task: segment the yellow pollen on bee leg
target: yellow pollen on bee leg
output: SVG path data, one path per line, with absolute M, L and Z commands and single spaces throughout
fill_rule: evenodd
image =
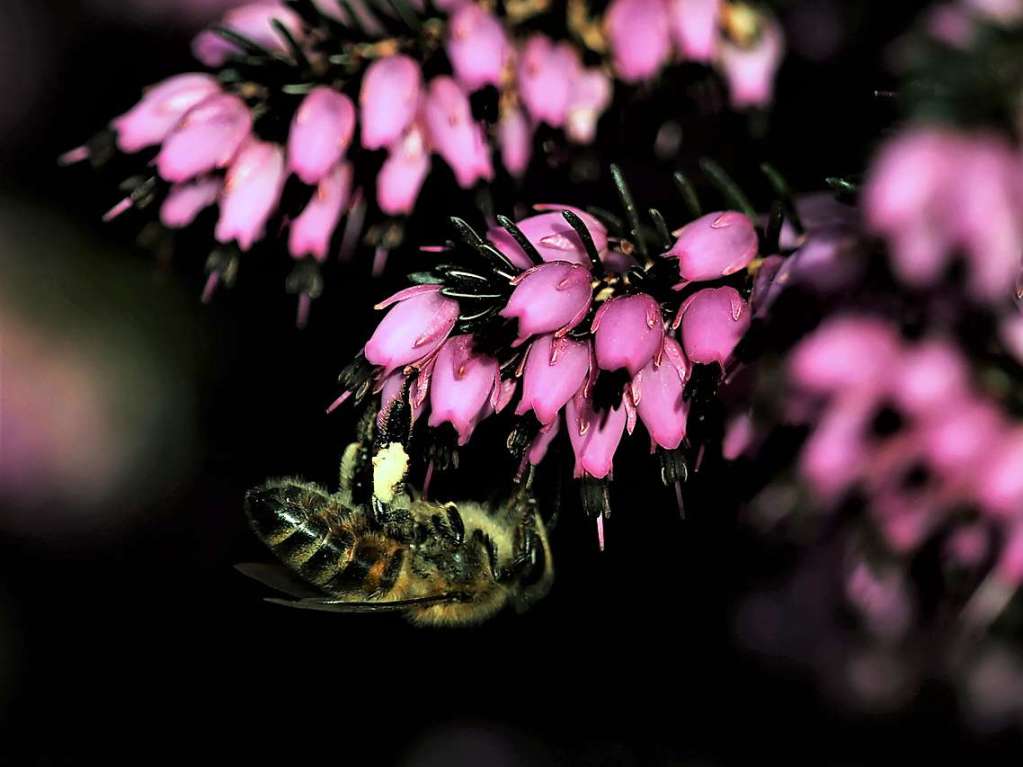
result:
M 373 492 L 375 497 L 383 503 L 391 503 L 398 491 L 407 473 L 410 458 L 401 443 L 394 442 L 389 444 L 377 453 L 372 459 L 373 467 Z

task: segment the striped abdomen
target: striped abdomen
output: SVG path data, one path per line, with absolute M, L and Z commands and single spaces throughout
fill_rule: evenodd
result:
M 340 580 L 352 560 L 357 541 L 355 533 L 344 526 L 344 509 L 320 487 L 292 480 L 283 480 L 270 483 L 247 492 L 245 508 L 253 529 L 260 538 L 287 567 L 309 582 L 328 592 L 341 590 Z

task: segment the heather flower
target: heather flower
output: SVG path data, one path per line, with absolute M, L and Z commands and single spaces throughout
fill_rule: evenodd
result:
M 601 306 L 592 323 L 592 330 L 595 335 L 594 345 L 597 364 L 603 370 L 612 371 L 624 368 L 634 377 L 661 351 L 664 341 L 664 323 L 659 305 L 650 295 L 639 294 L 612 299 Z
M 534 267 L 516 277 L 513 282 L 515 288 L 507 304 L 501 311 L 501 316 L 518 319 L 518 339 L 516 343 L 520 344 L 533 335 L 556 332 L 563 335 L 580 323 L 585 317 L 592 299 L 591 275 L 584 267 L 564 262 L 549 262 Z
M 424 109 L 424 118 L 431 144 L 452 169 L 460 186 L 467 189 L 480 179 L 492 179 L 493 173 L 489 150 L 484 137 L 482 127 L 473 120 L 468 98 L 455 81 L 448 77 L 442 76 L 433 79 L 430 83 Z
M 1023 513 L 1023 428 L 1017 427 L 1002 436 L 991 448 L 989 458 L 980 468 L 980 475 L 978 481 L 978 497 L 984 509 L 995 516 L 1007 519 L 1018 517 Z
M 616 72 L 624 81 L 633 82 L 651 79 L 671 57 L 671 43 L 668 13 L 664 0 L 613 0 L 605 16 L 610 46 L 613 53 Z
M 743 45 L 724 39 L 719 50 L 720 67 L 728 83 L 732 105 L 737 108 L 766 106 L 773 97 L 775 75 L 784 53 L 784 38 L 780 27 L 774 19 L 762 17 L 760 30 L 748 44 Z
M 513 177 L 521 177 L 528 168 L 532 152 L 533 134 L 533 129 L 522 110 L 516 107 L 503 110 L 497 129 L 502 162 L 504 166 Z
M 608 477 L 613 469 L 613 457 L 622 438 L 628 421 L 627 404 L 625 400 L 617 407 L 607 411 L 598 412 L 594 410 L 592 400 L 580 391 L 566 405 L 566 424 L 575 457 L 574 477 L 578 478 L 586 476 L 601 479 Z
M 415 119 L 419 108 L 421 85 L 421 72 L 419 64 L 409 57 L 399 54 L 378 59 L 367 68 L 362 84 L 359 98 L 362 146 L 370 150 L 389 146 L 399 140 Z
M 897 363 L 900 350 L 898 337 L 888 323 L 880 319 L 856 316 L 834 318 L 812 335 L 802 341 L 792 353 L 789 364 L 790 375 L 798 385 L 809 392 L 831 394 L 845 389 L 871 386 Z
M 590 268 L 591 264 L 585 248 L 578 234 L 564 218 L 560 211 L 570 210 L 580 217 L 590 234 L 602 260 L 608 256 L 608 234 L 606 228 L 596 219 L 583 211 L 563 205 L 556 212 L 542 213 L 521 220 L 515 223 L 545 262 L 565 261 Z M 533 265 L 528 256 L 509 233 L 501 227 L 492 227 L 488 232 L 488 239 L 516 265 L 523 269 Z
M 540 423 L 546 426 L 556 421 L 561 410 L 582 386 L 590 371 L 592 353 L 588 343 L 546 335 L 537 339 L 530 345 L 524 367 L 522 398 L 515 411 L 516 415 L 522 415 L 532 410 Z
M 550 39 L 542 35 L 534 35 L 528 39 L 520 52 L 518 68 L 518 81 L 519 93 L 527 110 L 534 120 L 558 128 L 564 126 L 568 111 L 573 85 L 581 69 L 578 52 L 566 43 L 554 44 Z
M 355 107 L 349 97 L 326 86 L 321 86 L 314 89 L 306 96 L 298 110 L 292 123 L 288 145 L 289 170 L 293 171 L 305 184 L 316 185 L 334 169 L 344 156 L 351 142 L 355 128 L 356 116 Z
M 477 4 L 473 3 L 462 6 L 450 17 L 447 50 L 453 69 L 455 77 L 466 90 L 471 92 L 488 85 L 499 86 L 509 55 L 508 41 L 503 25 L 497 18 Z
M 708 364 L 717 363 L 724 367 L 738 343 L 748 330 L 751 320 L 751 312 L 740 294 L 732 286 L 713 289 L 703 289 L 689 298 L 679 311 L 682 345 L 689 360 L 695 363 Z
M 721 0 L 669 0 L 668 7 L 670 18 L 670 28 L 675 45 L 683 58 L 694 61 L 705 62 L 712 61 L 718 49 L 719 41 L 719 28 L 721 9 Z
M 160 218 L 162 224 L 171 229 L 181 229 L 191 224 L 200 213 L 218 200 L 223 188 L 223 181 L 216 177 L 205 177 L 176 185 L 169 192 L 161 207 Z
M 674 245 L 666 255 L 678 258 L 680 276 L 684 282 L 692 282 L 714 280 L 745 269 L 757 255 L 759 245 L 757 235 L 752 221 L 741 213 L 732 211 L 707 214 L 682 228 Z
M 430 159 L 421 128 L 417 125 L 413 125 L 400 142 L 393 146 L 377 177 L 377 200 L 382 211 L 389 215 L 404 215 L 411 212 L 430 168 Z
M 220 94 L 210 97 L 189 110 L 166 138 L 156 161 L 160 176 L 173 183 L 184 182 L 203 174 L 229 165 L 252 130 L 252 116 L 244 102 L 234 95 Z
M 295 38 L 302 39 L 304 26 L 301 19 L 295 12 L 272 0 L 247 4 L 227 12 L 223 18 L 222 25 L 236 32 L 262 47 L 282 54 L 288 51 L 286 44 L 272 24 L 275 20 L 282 24 Z M 212 31 L 204 31 L 197 36 L 193 43 L 193 53 L 198 60 L 210 67 L 219 67 L 241 52 L 237 46 Z
M 292 223 L 289 238 L 289 249 L 293 257 L 300 258 L 310 254 L 319 262 L 325 261 L 332 236 L 340 219 L 347 207 L 350 198 L 353 172 L 351 166 L 346 163 L 337 166 L 320 182 L 315 193 L 300 216 Z
M 153 86 L 146 91 L 141 101 L 129 111 L 112 121 L 111 125 L 116 131 L 118 148 L 124 153 L 133 153 L 161 143 L 189 110 L 209 97 L 221 91 L 217 79 L 209 75 L 198 73 L 188 73 L 169 78 Z
M 467 443 L 494 388 L 498 372 L 498 364 L 494 358 L 474 352 L 472 335 L 460 335 L 448 339 L 441 348 L 432 371 L 430 383 L 430 398 L 431 412 L 428 423 L 433 428 L 445 423 L 451 423 L 458 434 L 460 446 Z
M 535 466 L 540 464 L 546 456 L 548 450 L 551 443 L 560 431 L 560 419 L 555 419 L 546 426 L 542 427 L 534 439 L 527 452 L 526 457 L 529 463 Z
M 454 326 L 459 313 L 458 303 L 442 295 L 439 286 L 424 285 L 406 289 L 377 305 L 378 309 L 393 307 L 379 324 L 364 349 L 365 358 L 372 364 L 382 367 L 386 375 L 399 368 L 417 363 L 433 354 L 443 343 Z
M 650 435 L 653 444 L 667 450 L 677 449 L 686 433 L 688 405 L 683 396 L 690 369 L 682 349 L 674 339 L 666 337 L 662 354 L 650 361 L 633 379 L 630 386 L 631 397 L 640 418 Z
M 613 86 L 610 77 L 600 69 L 593 68 L 581 71 L 573 83 L 568 103 L 565 128 L 570 139 L 581 144 L 590 144 L 595 139 L 598 120 L 611 103 Z
M 243 147 L 228 171 L 220 207 L 220 216 L 215 235 L 221 244 L 236 240 L 241 250 L 246 251 L 263 236 L 266 224 L 278 205 L 285 178 L 285 161 L 283 148 L 275 144 L 253 140 Z

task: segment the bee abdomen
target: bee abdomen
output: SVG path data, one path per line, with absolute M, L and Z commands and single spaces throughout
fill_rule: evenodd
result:
M 282 562 L 309 582 L 328 590 L 331 582 L 344 571 L 351 559 L 357 538 L 352 532 L 340 526 L 334 500 L 318 486 L 283 479 L 252 490 L 246 495 L 246 512 L 256 533 Z

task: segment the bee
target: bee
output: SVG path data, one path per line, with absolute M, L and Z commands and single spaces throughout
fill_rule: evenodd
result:
M 385 416 L 371 447 L 367 438 L 349 445 L 342 458 L 340 489 L 332 494 L 320 486 L 295 479 L 272 480 L 246 493 L 245 508 L 252 528 L 283 565 L 239 564 L 238 570 L 286 594 L 290 598 L 269 598 L 270 602 L 305 609 L 347 613 L 402 612 L 413 624 L 459 626 L 482 622 L 509 605 L 522 612 L 549 592 L 554 572 L 547 531 L 526 483 L 497 503 L 440 503 L 423 499 L 405 483 L 410 458 L 403 440 L 389 439 Z

